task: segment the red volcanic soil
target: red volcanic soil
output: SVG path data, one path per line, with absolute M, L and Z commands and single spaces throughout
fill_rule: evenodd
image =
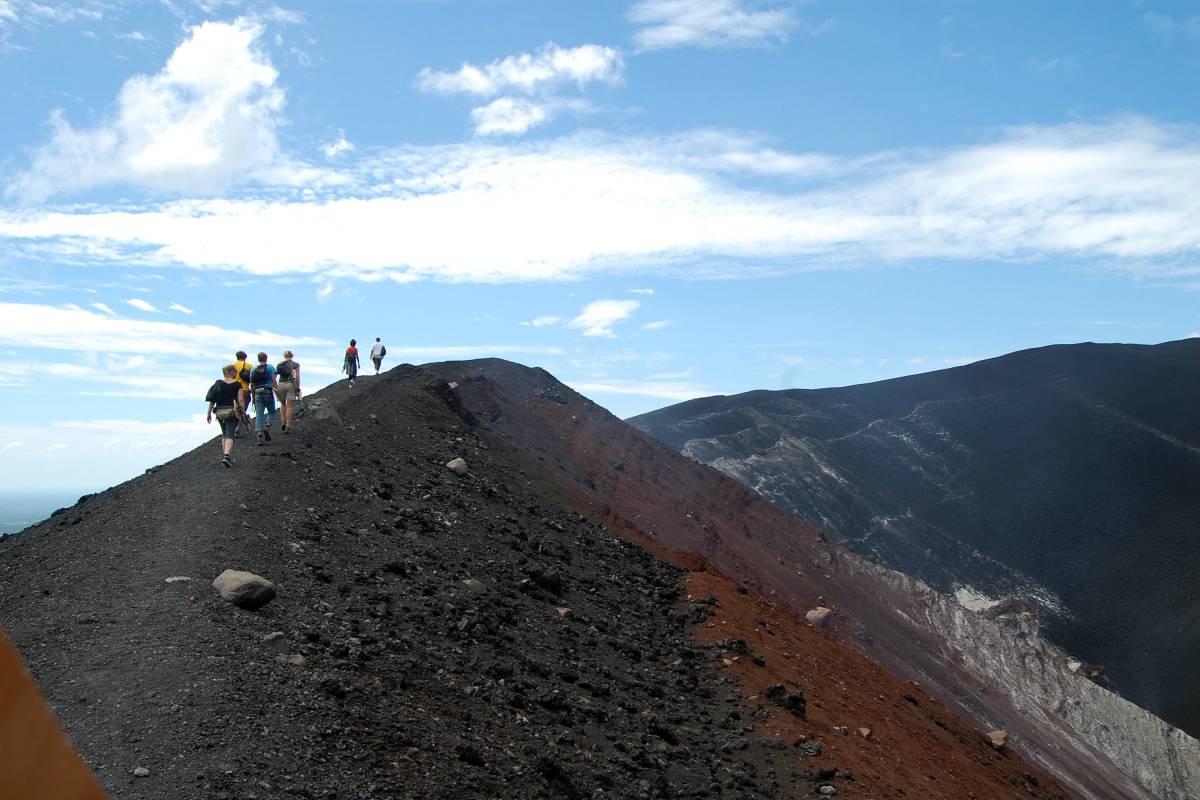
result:
M 1015 751 L 1038 754 L 1060 780 L 1095 797 L 1128 798 L 1145 796 L 1105 759 L 1089 751 L 1065 746 L 1061 736 L 1028 722 L 1001 693 L 980 684 L 946 655 L 944 643 L 899 612 L 919 605 L 922 599 L 840 565 L 843 560 L 856 558 L 812 528 L 718 471 L 690 460 L 633 428 L 554 379 L 549 373 L 497 360 L 430 365 L 426 368 L 457 384 L 457 394 L 487 439 L 516 448 L 531 474 L 557 485 L 567 501 L 592 518 L 661 553 L 698 556 L 721 573 L 743 583 L 761 599 L 799 614 L 819 604 L 835 610 L 826 630 L 833 641 L 797 633 L 839 655 L 821 655 L 821 659 L 851 659 L 844 668 L 810 674 L 817 685 L 828 684 L 830 674 L 851 682 L 854 675 L 914 680 L 971 724 L 944 730 L 926 717 L 933 705 L 918 706 L 938 734 L 933 739 L 922 737 L 912 750 L 932 748 L 928 763 L 946 764 L 933 782 L 915 759 L 902 771 L 881 769 L 886 755 L 862 774 L 879 774 L 884 785 L 926 794 L 952 774 L 966 775 L 975 770 L 979 796 L 1013 797 L 1018 790 L 1002 776 L 998 795 L 982 775 L 1004 761 L 988 761 L 979 732 L 1003 726 Z M 939 750 L 949 737 L 972 755 L 960 764 Z M 879 689 L 849 693 L 856 704 L 876 695 L 893 696 L 896 691 Z M 890 737 L 888 718 L 880 705 L 877 720 L 866 725 Z M 750 643 L 754 626 L 735 634 Z M 831 723 L 855 729 L 859 720 Z M 938 708 L 942 720 L 949 725 L 951 713 Z M 968 797 L 948 790 L 937 797 Z M 883 747 L 866 739 L 863 750 Z M 820 701 L 826 709 L 837 708 L 831 699 Z M 877 678 L 860 677 L 866 687 Z M 1014 768 L 1019 778 L 1030 768 Z
M 839 797 L 903 798 L 915 795 L 932 800 L 963 800 L 967 798 L 1068 797 L 1061 787 L 1006 748 L 995 750 L 981 735 L 912 682 L 902 682 L 859 653 L 842 646 L 789 611 L 750 593 L 740 593 L 734 581 L 709 571 L 692 571 L 686 588 L 690 598 L 716 597 L 715 615 L 693 629 L 701 641 L 725 644 L 721 659 L 726 670 L 737 678 L 747 703 L 757 705 L 767 713 L 755 731 L 794 744 L 800 739 L 821 744 L 821 754 L 810 758 L 812 770 L 833 769 L 854 779 L 836 781 Z M 807 715 L 803 720 L 765 699 L 767 688 L 778 684 L 803 691 L 807 699 Z

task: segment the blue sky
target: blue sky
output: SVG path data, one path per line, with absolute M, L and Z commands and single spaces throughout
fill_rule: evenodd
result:
M 1074 341 L 1160 342 L 1200 332 L 1195 289 L 1200 286 L 1200 7 L 1191 2 L 789 2 L 785 0 L 432 0 L 344 5 L 240 1 L 0 0 L 0 455 L 0 480 L 11 488 L 93 490 L 129 477 L 206 439 L 202 394 L 235 349 L 297 352 L 309 391 L 337 378 L 345 340 L 384 337 L 392 364 L 496 355 L 543 367 L 623 417 L 707 393 L 852 384 L 950 366 L 1031 346 Z

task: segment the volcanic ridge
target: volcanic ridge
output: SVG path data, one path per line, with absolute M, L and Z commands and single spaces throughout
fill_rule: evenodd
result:
M 492 361 L 395 369 L 350 389 L 342 382 L 308 398 L 294 433 L 259 449 L 240 444 L 234 469 L 221 469 L 213 442 L 0 541 L 0 619 L 77 748 L 113 798 L 768 798 L 797 797 L 1064 798 L 1064 789 L 1008 746 L 997 747 L 916 683 L 903 681 L 804 619 L 775 592 L 781 578 L 716 540 L 733 529 L 765 562 L 840 557 L 819 535 L 707 467 L 688 461 L 616 420 L 538 370 Z M 254 612 L 225 603 L 209 583 L 225 569 L 249 570 L 273 581 L 278 596 Z M 844 606 L 829 627 L 867 631 L 868 604 L 843 591 Z M 822 571 L 801 591 L 805 604 L 837 596 L 837 580 Z M 746 527 L 768 521 L 789 527 L 789 543 L 764 541 Z M 873 633 L 900 658 L 908 632 L 880 628 Z

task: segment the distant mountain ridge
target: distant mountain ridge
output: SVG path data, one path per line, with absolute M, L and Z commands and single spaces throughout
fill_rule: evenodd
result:
M 851 548 L 971 602 L 1017 595 L 1038 605 L 1047 637 L 1088 662 L 1096 662 L 1122 694 L 1195 736 L 1200 723 L 1200 579 L 1200 339 L 1149 346 L 1089 344 L 1043 347 L 951 369 L 864 385 L 816 390 L 763 391 L 693 400 L 633 418 L 628 422 L 693 458 L 734 477 Z

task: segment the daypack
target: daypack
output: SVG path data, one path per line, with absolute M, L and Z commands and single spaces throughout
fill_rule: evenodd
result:
M 239 377 L 242 382 L 249 382 L 252 373 L 249 362 L 241 361 L 242 366 L 239 372 Z
M 252 387 L 257 390 L 263 388 L 270 387 L 271 383 L 270 375 L 266 364 L 258 364 L 251 373 L 249 377 Z
M 379 356 L 381 359 L 386 356 L 387 352 L 386 347 L 381 345 Z
M 218 380 L 210 387 L 204 400 L 209 403 L 216 403 L 220 398 L 220 386 L 222 381 Z
M 276 364 L 276 370 L 279 377 L 280 381 L 284 382 L 291 381 L 293 374 L 291 362 L 286 360 Z

